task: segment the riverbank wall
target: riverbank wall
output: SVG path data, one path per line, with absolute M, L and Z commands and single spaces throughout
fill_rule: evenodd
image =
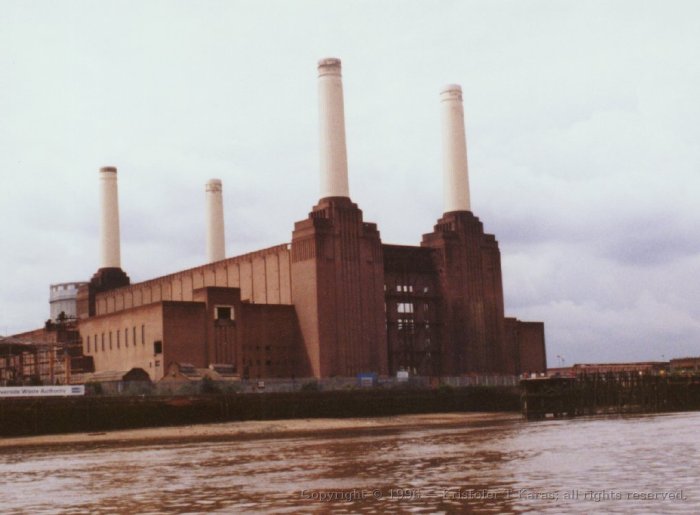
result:
M 344 391 L 312 391 L 272 393 L 222 393 L 192 396 L 148 396 L 118 397 L 97 396 L 50 398 L 22 398 L 0 399 L 0 437 L 7 437 L 79 432 L 97 432 L 113 430 L 251 420 L 272 420 L 277 419 L 370 417 L 424 413 L 520 411 L 520 390 L 516 387 L 474 387 L 457 388 L 443 387 L 431 390 L 389 390 L 375 389 Z

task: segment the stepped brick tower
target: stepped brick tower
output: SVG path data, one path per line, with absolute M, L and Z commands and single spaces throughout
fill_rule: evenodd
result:
M 339 376 L 352 376 L 364 372 L 387 373 L 387 347 L 384 314 L 384 271 L 381 240 L 375 224 L 364 222 L 361 210 L 350 200 L 347 168 L 341 64 L 339 59 L 324 59 L 319 62 L 320 157 L 321 165 L 321 198 L 306 219 L 295 224 L 292 240 L 292 301 L 295 306 L 312 374 L 318 377 Z
M 466 145 L 461 86 L 449 85 L 441 92 L 443 155 L 444 212 L 431 233 L 423 236 L 422 246 L 435 249 L 434 260 L 439 274 L 443 300 L 444 331 L 443 336 L 442 373 L 451 375 L 468 372 L 505 372 L 504 323 L 504 306 L 499 247 L 494 235 L 484 233 L 482 224 L 472 212 L 470 202 Z

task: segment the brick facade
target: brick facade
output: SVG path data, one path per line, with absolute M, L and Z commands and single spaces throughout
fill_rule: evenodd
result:
M 505 318 L 499 247 L 494 235 L 486 234 L 479 219 L 467 211 L 446 213 L 417 246 L 383 244 L 375 224 L 364 222 L 361 209 L 346 197 L 322 198 L 305 219 L 295 224 L 291 242 L 241 256 L 234 257 L 136 284 L 117 284 L 111 289 L 82 289 L 77 297 L 84 354 L 94 357 L 96 371 L 142 368 L 159 380 L 170 363 L 187 363 L 203 368 L 213 364 L 231 364 L 241 377 L 350 377 L 367 372 L 393 376 L 402 369 L 423 376 L 451 376 L 474 373 L 511 374 L 546 371 L 544 324 Z
M 353 376 L 362 372 L 374 372 L 384 375 L 388 373 L 386 334 L 384 314 L 384 270 L 381 241 L 375 224 L 364 223 L 361 210 L 346 197 L 321 199 L 305 221 L 296 222 L 292 240 L 292 295 L 300 325 L 306 351 L 313 375 L 318 377 Z

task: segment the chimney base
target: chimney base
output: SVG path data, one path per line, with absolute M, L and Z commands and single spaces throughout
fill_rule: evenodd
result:
M 96 315 L 96 294 L 106 291 L 130 285 L 130 278 L 121 268 L 115 267 L 105 267 L 99 269 L 92 277 L 86 288 L 81 288 L 78 294 L 78 303 L 83 304 L 82 309 L 79 309 L 79 317 L 82 318 L 86 315 L 90 317 Z
M 115 267 L 108 267 L 104 268 L 100 268 L 92 277 L 90 283 L 91 288 L 94 288 L 95 292 L 101 292 L 129 285 L 130 283 L 130 279 L 126 273 L 121 268 Z

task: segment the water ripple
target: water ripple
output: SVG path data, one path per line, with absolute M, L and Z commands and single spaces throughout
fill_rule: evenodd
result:
M 458 415 L 446 418 L 444 424 L 421 425 L 415 422 L 391 430 L 367 428 L 362 422 L 344 432 L 319 430 L 305 435 L 270 437 L 274 422 L 261 436 L 231 441 L 129 443 L 22 448 L 0 452 L 0 498 L 4 513 L 70 514 L 89 513 L 119 514 L 124 513 L 329 513 L 450 513 L 470 511 L 481 513 L 584 513 L 599 512 L 700 513 L 697 464 L 700 457 L 700 442 L 696 437 L 700 413 L 679 414 L 560 420 L 527 423 L 511 416 L 496 415 L 475 422 L 466 417 L 462 425 Z

